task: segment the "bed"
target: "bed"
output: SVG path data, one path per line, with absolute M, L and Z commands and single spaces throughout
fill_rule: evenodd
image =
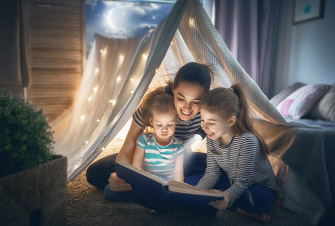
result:
M 306 90 L 306 85 L 301 83 L 296 83 L 284 90 L 286 97 L 281 97 L 281 100 L 276 99 L 280 93 L 271 100 L 271 101 L 283 115 L 288 123 L 294 128 L 296 136 L 294 141 L 288 149 L 283 155 L 280 160 L 275 158 L 270 159 L 276 169 L 275 172 L 282 182 L 283 186 L 283 206 L 303 215 L 315 226 L 327 207 L 333 202 L 335 195 L 335 111 L 335 93 L 335 84 L 323 86 L 322 94 L 312 100 L 311 96 L 305 102 L 300 99 L 305 97 L 310 94 Z M 294 110 L 290 109 L 297 99 L 301 102 L 300 106 L 308 106 L 309 109 L 302 109 L 305 111 L 300 118 L 293 114 Z M 293 94 L 305 86 L 300 98 Z M 293 100 L 292 106 L 284 106 L 285 100 L 287 104 Z M 295 90 L 291 88 L 295 86 Z

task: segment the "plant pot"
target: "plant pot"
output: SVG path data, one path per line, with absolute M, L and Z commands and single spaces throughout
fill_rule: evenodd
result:
M 53 160 L 35 167 L 1 178 L 0 179 L 0 224 L 3 225 L 55 225 L 65 225 L 66 210 L 65 209 L 65 198 L 67 179 L 67 161 L 66 157 L 55 154 Z

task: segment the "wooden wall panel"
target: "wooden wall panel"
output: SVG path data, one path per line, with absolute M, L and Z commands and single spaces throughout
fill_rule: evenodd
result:
M 41 108 L 47 116 L 49 123 L 72 105 L 80 83 L 86 56 L 85 21 L 85 0 L 27 0 L 27 7 L 28 13 L 30 57 L 31 82 L 28 88 L 28 101 Z

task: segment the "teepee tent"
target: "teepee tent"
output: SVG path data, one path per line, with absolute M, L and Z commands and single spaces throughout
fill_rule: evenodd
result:
M 72 180 L 82 171 L 97 157 L 124 126 L 136 109 L 145 93 L 152 88 L 163 85 L 168 80 L 172 79 L 177 70 L 186 63 L 193 61 L 209 65 L 215 73 L 214 86 L 230 87 L 233 83 L 240 83 L 246 92 L 255 120 L 255 125 L 259 132 L 264 138 L 273 154 L 279 156 L 284 152 L 292 140 L 292 132 L 283 118 L 255 83 L 242 68 L 232 55 L 219 35 L 199 2 L 191 0 L 178 0 L 174 6 L 170 14 L 161 22 L 157 28 L 140 37 L 125 39 L 109 39 L 96 34 L 84 71 L 80 88 L 73 106 L 68 112 L 61 116 L 52 123 L 56 141 L 55 148 L 56 153 L 68 156 L 68 180 Z

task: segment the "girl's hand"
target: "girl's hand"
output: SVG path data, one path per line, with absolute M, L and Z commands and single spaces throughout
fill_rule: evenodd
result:
M 115 172 L 114 172 L 112 173 L 111 173 L 110 177 L 108 181 L 109 181 L 109 188 L 113 191 L 128 191 L 132 189 L 130 184 L 127 183 L 122 179 L 118 177 L 117 176 Z
M 223 198 L 222 200 L 218 200 L 210 202 L 209 201 L 209 205 L 210 205 L 216 208 L 217 209 L 222 210 L 227 208 L 229 204 L 230 200 L 230 193 L 226 191 L 222 192 L 223 191 L 216 190 L 212 189 L 214 190 L 210 190 L 218 193 L 222 193 L 221 194 Z

